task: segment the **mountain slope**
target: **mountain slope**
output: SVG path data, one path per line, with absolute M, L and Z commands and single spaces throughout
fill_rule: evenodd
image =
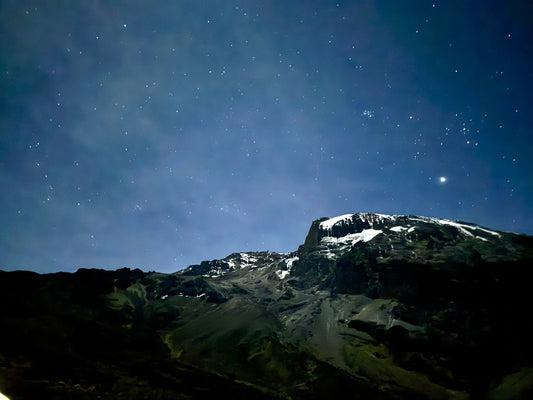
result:
M 74 274 L 40 275 L 20 272 L 0 274 L 2 318 L 0 328 L 7 336 L 0 346 L 0 391 L 22 398 L 32 398 L 28 393 L 47 391 L 60 399 L 76 392 L 77 398 L 118 395 L 128 388 L 128 398 L 177 398 L 207 398 L 224 391 L 238 397 L 326 399 L 351 393 L 358 398 L 408 399 L 524 398 L 533 393 L 533 324 L 528 317 L 529 270 L 533 264 L 533 237 L 495 231 L 467 223 L 412 216 L 393 216 L 361 213 L 314 220 L 303 245 L 293 253 L 253 252 L 233 254 L 221 260 L 206 261 L 173 274 L 147 273 L 125 269 L 116 271 L 81 270 Z

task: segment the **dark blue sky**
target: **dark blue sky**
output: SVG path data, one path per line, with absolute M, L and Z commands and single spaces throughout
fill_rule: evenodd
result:
M 80 2 L 0 0 L 0 269 L 71 270 L 81 267 L 133 267 L 170 272 L 207 259 L 221 258 L 233 252 L 261 250 L 289 252 L 302 243 L 313 219 L 359 211 L 430 216 L 474 222 L 491 228 L 533 234 L 532 61 L 533 6 L 527 1 L 89 1 Z

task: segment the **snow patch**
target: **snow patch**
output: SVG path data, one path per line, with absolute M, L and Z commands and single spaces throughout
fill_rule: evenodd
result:
M 285 262 L 289 271 L 291 269 L 294 262 L 299 260 L 299 257 L 297 256 L 289 258 L 288 258 Z
M 382 230 L 366 229 L 359 233 L 349 234 L 342 237 L 335 237 L 327 236 L 322 238 L 320 242 L 322 248 L 318 251 L 321 255 L 330 259 L 334 259 L 344 252 L 350 250 L 357 242 L 368 242 L 375 238 L 379 234 L 383 233 Z
M 227 259 L 225 260 L 231 270 L 234 270 L 236 266 L 235 261 L 232 259 Z
M 447 225 L 452 226 L 457 228 L 464 234 L 472 237 L 474 236 L 470 231 L 466 229 L 468 227 L 467 226 L 457 223 L 451 221 L 441 220 L 436 220 L 437 223 L 441 225 Z
M 359 233 L 349 234 L 339 238 L 327 236 L 321 239 L 321 244 L 330 247 L 332 246 L 337 247 L 341 247 L 352 246 L 361 241 L 368 242 L 375 238 L 378 235 L 382 233 L 382 230 L 366 229 Z
M 334 225 L 350 224 L 354 219 L 358 219 L 367 222 L 372 229 L 375 223 L 381 223 L 386 220 L 392 221 L 396 220 L 397 216 L 395 215 L 391 215 L 371 213 L 357 213 L 355 214 L 346 214 L 331 218 L 324 221 L 319 224 L 319 228 L 326 231 L 330 232 Z
M 241 270 L 243 268 L 252 266 L 258 261 L 256 257 L 248 254 L 246 253 L 240 253 L 240 257 L 243 262 L 242 262 L 240 266 Z
M 382 233 L 382 230 L 366 229 L 368 230 L 364 230 L 360 233 L 356 234 L 353 235 L 356 237 L 354 242 L 352 243 L 354 244 L 358 241 L 362 240 L 363 242 L 367 242 L 372 240 L 373 238 Z
M 276 275 L 280 278 L 278 279 L 283 279 L 289 275 L 290 273 L 290 271 L 284 270 L 279 270 L 275 271 Z
M 411 229 L 406 227 L 400 226 L 396 226 L 389 229 L 392 231 L 397 232 L 401 232 L 403 231 Z
M 194 298 L 201 298 L 207 295 L 205 294 L 207 293 L 198 294 L 200 295 L 191 296 L 183 294 L 184 293 L 179 293 L 178 295 L 179 297 Z
M 360 241 L 367 242 L 372 240 L 376 236 L 383 232 L 381 230 L 367 229 L 359 233 L 349 234 L 339 238 L 327 236 L 322 238 L 321 242 L 329 244 L 338 244 L 347 243 L 352 245 Z
M 289 275 L 294 262 L 299 260 L 299 256 L 294 256 L 296 257 L 291 257 L 284 260 L 285 263 L 287 268 L 286 270 L 276 270 L 275 272 L 279 279 L 283 279 Z
M 331 218 L 327 220 L 320 223 L 319 225 L 320 229 L 330 231 L 334 225 L 341 221 L 347 220 L 352 218 L 354 214 L 345 214 L 340 216 Z

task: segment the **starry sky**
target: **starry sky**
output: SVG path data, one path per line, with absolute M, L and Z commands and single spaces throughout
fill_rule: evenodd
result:
M 420 215 L 473 222 L 494 229 L 533 234 L 532 57 L 533 4 L 527 1 L 404 1 L 248 0 L 104 1 L 0 0 L 0 269 L 27 269 L 40 272 L 73 271 L 81 267 L 115 268 L 126 267 L 169 272 L 241 251 L 294 251 L 303 242 L 313 219 L 355 212 Z

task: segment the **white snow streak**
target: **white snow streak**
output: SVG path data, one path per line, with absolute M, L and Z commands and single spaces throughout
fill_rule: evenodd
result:
M 449 220 L 433 218 L 422 217 L 420 218 L 413 218 L 411 219 L 426 222 L 431 222 L 436 223 L 442 225 L 447 225 L 455 227 L 461 231 L 464 235 L 474 237 L 475 235 L 470 231 L 482 231 L 498 237 L 501 235 L 496 232 L 477 226 L 473 226 Z
M 400 226 L 396 226 L 389 229 L 392 231 L 397 232 L 401 232 L 405 230 L 407 230 L 410 228 Z
M 327 220 L 320 223 L 319 228 L 325 230 L 331 230 L 334 225 L 341 221 L 351 219 L 353 215 L 354 214 L 345 214 L 340 216 L 331 218 Z
M 372 240 L 373 238 L 382 233 L 382 230 L 366 229 L 359 233 L 349 234 L 339 238 L 327 236 L 321 239 L 321 244 L 330 245 L 353 245 L 360 241 L 367 242 Z

